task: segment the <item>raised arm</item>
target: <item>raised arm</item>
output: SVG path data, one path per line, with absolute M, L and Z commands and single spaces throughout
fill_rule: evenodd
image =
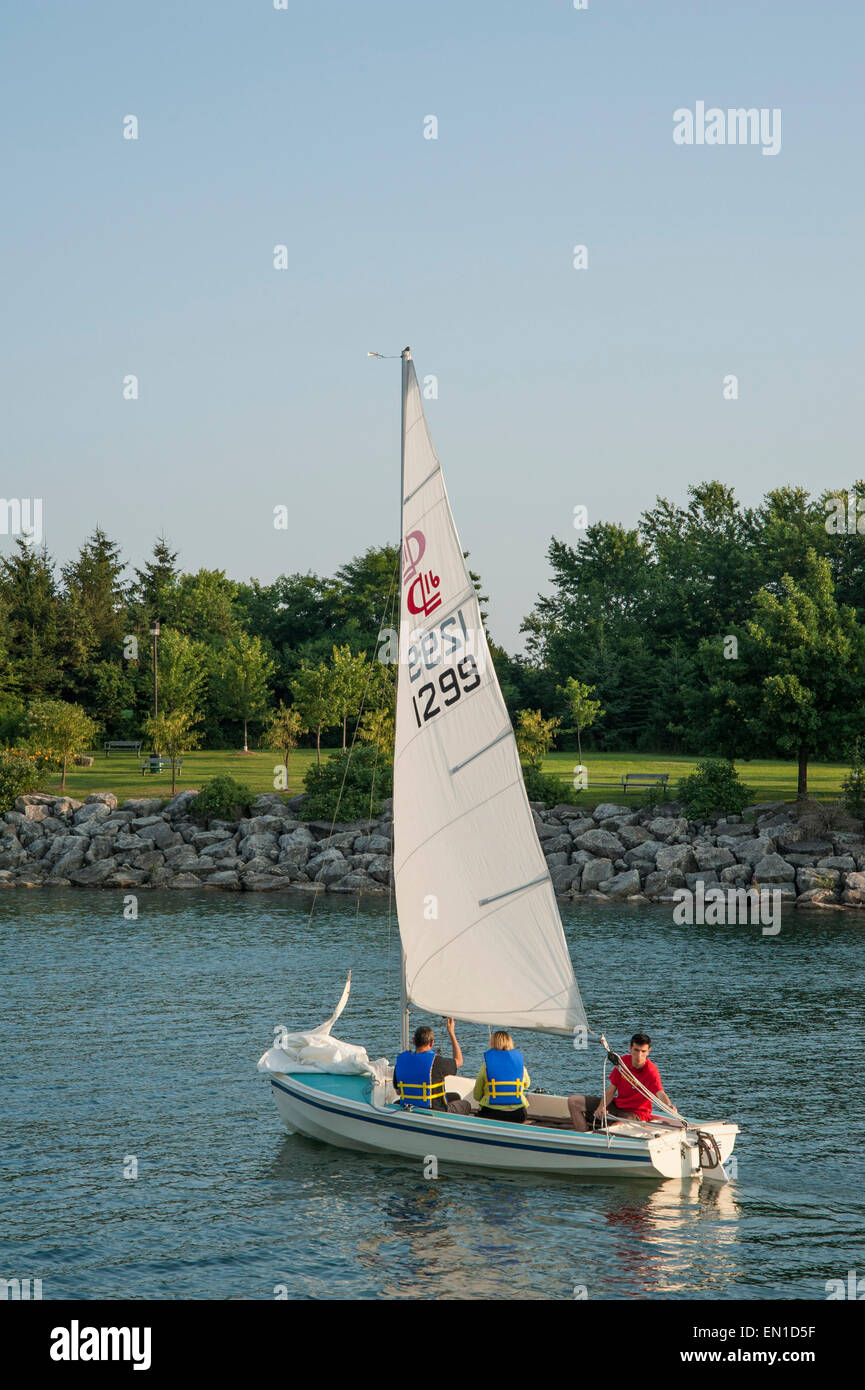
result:
M 455 1033 L 453 1018 L 446 1018 L 446 1027 L 453 1049 L 453 1055 L 455 1063 L 458 1068 L 463 1065 L 463 1055 Z

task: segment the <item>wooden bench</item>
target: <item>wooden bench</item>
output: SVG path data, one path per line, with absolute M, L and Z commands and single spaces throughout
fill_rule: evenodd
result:
M 141 762 L 140 767 L 142 775 L 160 773 L 166 770 L 174 770 L 178 775 L 182 770 L 183 758 L 174 760 L 158 755 L 151 755 Z
M 142 740 L 113 740 L 104 742 L 103 747 L 106 756 L 110 756 L 110 751 L 132 751 L 139 755 L 142 744 Z
M 669 779 L 669 773 L 626 773 L 623 779 L 623 789 L 626 793 L 631 785 L 640 786 L 652 785 L 667 786 Z

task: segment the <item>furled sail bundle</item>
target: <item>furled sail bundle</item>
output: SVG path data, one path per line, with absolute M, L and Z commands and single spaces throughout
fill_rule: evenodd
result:
M 404 953 L 407 1001 L 426 1011 L 489 1024 L 568 1033 L 587 1023 L 549 875 L 524 787 L 513 730 L 488 650 L 475 589 L 469 576 L 438 461 L 428 431 L 415 370 L 407 349 L 403 356 L 403 465 L 399 656 L 394 773 L 394 869 L 396 905 Z

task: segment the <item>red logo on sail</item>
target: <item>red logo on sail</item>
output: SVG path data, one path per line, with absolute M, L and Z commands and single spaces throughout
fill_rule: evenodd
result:
M 414 530 L 406 536 L 403 548 L 403 585 L 408 586 L 407 601 L 409 613 L 429 616 L 442 602 L 441 594 L 436 592 L 440 584 L 440 577 L 430 569 L 424 572 L 419 569 L 426 547 L 426 540 L 422 531 Z

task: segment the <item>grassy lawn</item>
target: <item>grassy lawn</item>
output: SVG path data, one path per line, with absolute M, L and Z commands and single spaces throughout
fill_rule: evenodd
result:
M 92 768 L 70 770 L 67 775 L 67 793 L 82 800 L 93 791 L 113 791 L 121 800 L 131 797 L 170 797 L 171 772 L 142 776 L 135 755 L 120 753 L 99 753 Z M 177 780 L 177 789 L 198 788 L 214 776 L 227 774 L 248 785 L 254 793 L 273 791 L 274 768 L 279 758 L 273 751 L 244 753 L 224 750 L 192 752 L 183 758 L 183 775 Z M 699 757 L 669 754 L 635 753 L 587 753 L 583 759 L 588 770 L 589 788 L 576 803 L 590 808 L 602 801 L 620 800 L 622 793 L 614 787 L 593 789 L 593 778 L 608 780 L 618 779 L 626 772 L 669 772 L 671 786 L 694 770 Z M 797 770 L 793 762 L 769 761 L 740 762 L 736 765 L 743 781 L 753 788 L 754 800 L 794 799 L 796 792 Z M 809 770 L 809 793 L 821 799 L 838 797 L 841 780 L 848 770 L 844 764 L 812 764 Z M 315 749 L 297 749 L 289 761 L 289 795 L 303 791 L 303 776 L 315 756 Z M 544 763 L 544 772 L 570 783 L 577 760 L 575 752 L 549 754 Z M 59 775 L 52 781 L 51 790 L 59 789 Z M 322 750 L 323 757 L 333 750 Z M 637 796 L 628 796 L 636 804 Z
M 167 770 L 158 774 L 141 774 L 135 754 L 98 752 L 93 767 L 67 770 L 66 789 L 70 796 L 83 801 L 90 792 L 111 791 L 121 800 L 133 797 L 171 797 L 171 773 Z M 197 751 L 184 755 L 182 775 L 176 779 L 177 792 L 190 788 L 201 789 L 204 783 L 218 775 L 229 775 L 250 788 L 255 794 L 274 791 L 274 768 L 280 760 L 278 755 L 270 751 L 245 753 L 223 750 L 219 751 Z M 304 790 L 303 777 L 307 768 L 316 758 L 315 749 L 298 749 L 291 756 L 288 766 L 288 795 L 294 795 Z M 59 790 L 60 774 L 51 781 L 50 791 Z M 322 757 L 333 750 L 322 750 Z
M 618 801 L 623 795 L 614 787 L 592 789 L 593 777 L 603 781 L 617 779 L 627 772 L 667 772 L 673 797 L 677 781 L 695 770 L 700 755 L 680 755 L 664 753 L 608 753 L 594 752 L 583 754 L 588 776 L 588 787 L 576 804 L 591 807 L 603 801 Z M 752 789 L 754 801 L 791 800 L 796 797 L 798 770 L 795 763 L 776 760 L 755 760 L 750 762 L 737 761 L 736 766 L 741 780 Z M 819 799 L 836 799 L 840 793 L 840 784 L 849 769 L 845 764 L 820 764 L 815 762 L 809 765 L 808 780 L 809 794 Z M 557 776 L 564 782 L 571 782 L 578 760 L 575 752 L 549 754 L 545 760 L 543 770 L 546 775 Z M 628 800 L 636 802 L 638 797 L 629 793 Z

